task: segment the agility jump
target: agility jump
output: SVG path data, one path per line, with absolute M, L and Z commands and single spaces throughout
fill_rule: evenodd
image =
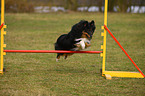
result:
M 1 27 L 0 25 L 1 33 L 1 60 L 0 73 L 2 73 L 3 75 L 4 69 L 3 71 L 4 65 L 4 55 L 6 55 L 6 53 L 79 53 L 96 54 L 100 54 L 100 55 L 102 58 L 102 76 L 103 76 L 107 79 L 111 79 L 113 77 L 118 77 L 135 78 L 144 78 L 145 76 L 143 73 L 131 58 L 124 49 L 114 36 L 111 32 L 107 27 L 107 16 L 108 4 L 108 0 L 105 0 L 105 4 L 104 9 L 105 9 L 104 14 L 104 26 L 102 26 L 102 29 L 105 31 L 101 33 L 101 35 L 103 38 L 103 45 L 101 45 L 101 47 L 102 51 L 74 51 L 58 50 L 4 50 L 5 47 L 6 49 L 6 44 L 4 44 L 4 35 L 6 35 L 6 31 L 3 30 L 7 27 L 6 26 L 4 22 L 4 1 L 6 0 L 1 0 Z M 130 60 L 138 70 L 140 72 L 134 72 L 118 71 L 107 71 L 105 70 L 106 56 L 106 45 L 107 41 L 106 43 L 107 37 L 106 39 L 107 32 L 109 33 L 119 46 Z

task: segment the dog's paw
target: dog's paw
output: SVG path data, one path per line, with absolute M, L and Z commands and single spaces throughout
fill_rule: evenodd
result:
M 90 47 L 92 45 L 88 42 L 85 42 L 85 48 Z
M 73 44 L 78 48 L 81 48 L 81 45 L 77 44 Z
M 60 60 L 56 58 L 56 62 L 58 62 Z

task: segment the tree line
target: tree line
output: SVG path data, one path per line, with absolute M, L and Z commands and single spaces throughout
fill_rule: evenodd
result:
M 86 6 L 88 7 L 93 6 L 97 6 L 99 7 L 99 11 L 102 12 L 103 10 L 102 11 L 102 6 L 104 6 L 104 0 L 5 0 L 6 6 L 6 12 L 34 12 L 34 7 L 37 6 L 59 6 L 63 7 L 68 10 L 74 11 L 78 11 L 77 10 L 78 7 L 82 7 Z M 133 6 L 137 6 L 142 7 L 140 6 L 145 6 L 145 0 L 109 0 L 108 3 L 109 4 L 108 9 L 109 12 L 114 12 L 114 7 L 118 8 L 117 9 L 117 12 L 126 12 L 129 7 Z

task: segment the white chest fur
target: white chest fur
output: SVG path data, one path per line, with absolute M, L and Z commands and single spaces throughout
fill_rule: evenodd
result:
M 86 38 L 78 38 L 80 39 L 75 39 L 75 41 L 77 41 L 82 40 L 79 42 L 75 44 L 80 45 L 81 50 L 84 50 L 86 48 L 86 44 L 85 43 L 91 44 L 90 43 L 90 41 Z

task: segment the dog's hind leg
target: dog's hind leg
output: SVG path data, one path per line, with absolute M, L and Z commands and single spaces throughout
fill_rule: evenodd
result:
M 64 55 L 64 59 L 67 59 L 67 57 L 73 55 L 73 53 L 68 53 Z
M 60 54 L 57 54 L 56 61 L 57 62 L 58 62 L 60 58 Z
M 68 55 L 66 54 L 64 54 L 64 59 L 67 59 Z

